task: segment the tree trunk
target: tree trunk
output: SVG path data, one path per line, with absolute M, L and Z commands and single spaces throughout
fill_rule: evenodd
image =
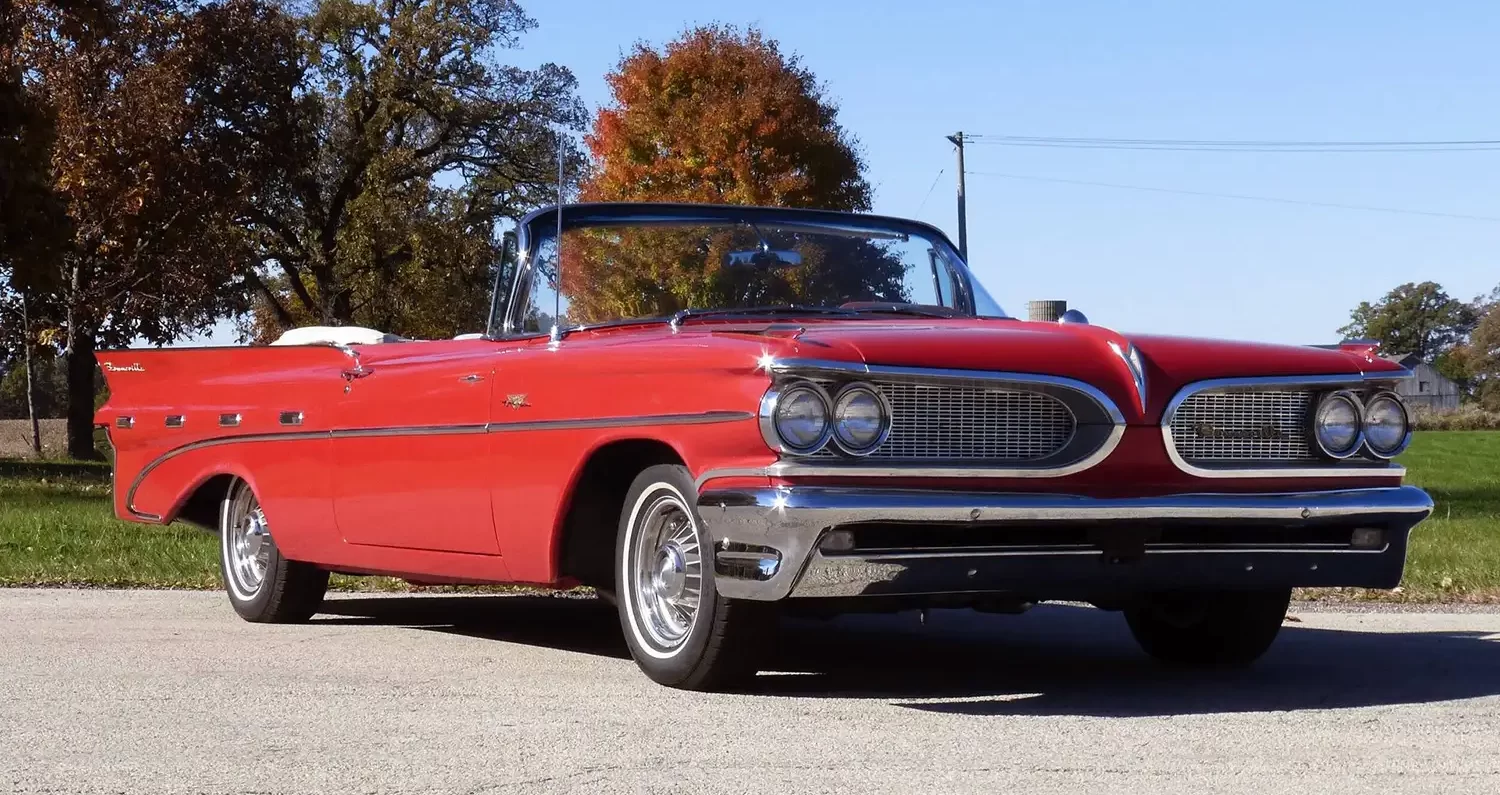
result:
M 97 460 L 101 457 L 95 448 L 93 427 L 95 390 L 95 341 L 92 330 L 79 329 L 70 331 L 72 344 L 67 356 L 67 386 L 68 398 L 67 421 L 68 451 L 70 457 L 82 460 Z
M 29 294 L 22 290 L 22 302 L 23 344 L 25 351 L 26 397 L 28 415 L 31 427 L 31 444 L 35 458 L 42 458 L 42 448 L 40 436 L 40 428 L 35 406 L 35 378 L 31 329 L 29 321 Z

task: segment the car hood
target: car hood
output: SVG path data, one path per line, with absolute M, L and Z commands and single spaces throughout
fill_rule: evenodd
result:
M 1006 320 L 966 319 L 925 322 L 844 322 L 807 324 L 796 338 L 794 357 L 858 360 L 870 365 L 996 371 L 1052 375 L 1077 379 L 1101 389 L 1123 409 L 1132 405 L 1137 419 L 1151 420 L 1183 385 L 1200 380 L 1237 377 L 1359 374 L 1370 371 L 1400 371 L 1399 367 L 1372 356 L 1311 347 L 1122 333 L 1099 326 Z M 1121 354 L 1133 346 L 1138 350 L 1145 369 L 1147 388 L 1146 410 L 1142 411 L 1132 371 Z

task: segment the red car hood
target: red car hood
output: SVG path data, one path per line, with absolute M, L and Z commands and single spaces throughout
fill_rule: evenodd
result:
M 1186 383 L 1214 378 L 1358 373 L 1374 371 L 1401 371 L 1400 367 L 1377 358 L 1343 351 L 1297 346 L 1160 336 L 1125 334 L 1098 326 L 1002 320 L 962 320 L 922 322 L 838 322 L 807 324 L 797 341 L 795 357 L 853 359 L 876 365 L 998 371 L 1064 376 L 1087 382 L 1108 394 L 1132 421 L 1154 421 L 1172 395 Z M 1131 371 L 1115 347 L 1127 351 L 1134 344 L 1145 364 L 1148 389 L 1148 410 L 1141 413 Z

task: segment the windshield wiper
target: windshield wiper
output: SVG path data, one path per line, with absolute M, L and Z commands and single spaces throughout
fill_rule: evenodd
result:
M 713 309 L 685 309 L 675 313 L 669 321 L 669 325 L 675 330 L 684 321 L 690 318 L 702 318 L 771 315 L 832 315 L 846 317 L 861 317 L 861 312 L 845 308 L 792 304 L 782 304 L 752 307 Z
M 962 312 L 946 307 L 931 305 L 922 305 L 888 302 L 861 302 L 843 307 L 844 309 L 861 313 L 873 313 L 901 315 L 934 318 L 944 318 L 967 317 Z

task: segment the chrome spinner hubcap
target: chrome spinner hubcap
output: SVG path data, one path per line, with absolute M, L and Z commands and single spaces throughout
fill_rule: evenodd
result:
M 265 514 L 250 488 L 242 483 L 236 486 L 229 499 L 222 518 L 223 547 L 226 558 L 226 575 L 232 580 L 229 584 L 242 599 L 255 596 L 265 578 L 273 543 Z
M 694 624 L 701 600 L 703 567 L 698 531 L 689 511 L 674 492 L 661 492 L 637 514 L 635 539 L 632 548 L 632 587 L 638 620 L 647 639 L 660 651 L 670 651 L 683 644 Z

